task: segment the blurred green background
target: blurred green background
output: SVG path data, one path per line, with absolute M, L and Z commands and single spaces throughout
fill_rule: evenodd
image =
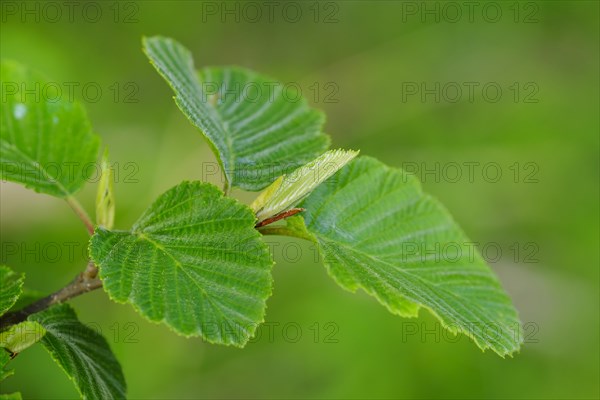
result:
M 514 358 L 502 359 L 490 352 L 482 353 L 472 342 L 444 334 L 425 311 L 418 320 L 394 317 L 365 293 L 351 294 L 337 287 L 314 257 L 314 249 L 307 244 L 269 237 L 276 260 L 274 294 L 268 303 L 267 324 L 244 350 L 227 348 L 179 337 L 161 325 L 150 324 L 128 306 L 113 304 L 101 290 L 72 301 L 82 320 L 103 331 L 123 366 L 131 399 L 205 398 L 599 398 L 599 9 L 597 1 L 475 2 L 472 15 L 465 3 L 380 1 L 308 2 L 272 5 L 273 15 L 263 2 L 253 3 L 263 14 L 260 18 L 242 2 L 161 1 L 80 3 L 72 12 L 58 1 L 58 15 L 43 2 L 2 2 L 1 57 L 21 61 L 60 83 L 75 82 L 75 97 L 85 103 L 91 119 L 122 175 L 116 186 L 118 228 L 127 229 L 158 194 L 184 179 L 218 179 L 206 176 L 206 166 L 215 160 L 204 141 L 173 104 L 171 91 L 141 53 L 141 36 L 159 34 L 175 38 L 192 50 L 197 66 L 237 64 L 277 77 L 283 82 L 299 84 L 310 103 L 326 112 L 334 147 L 353 148 L 419 174 L 427 191 L 440 198 L 483 251 L 514 301 L 526 326 L 525 346 Z M 2 262 L 27 274 L 27 286 L 49 293 L 67 283 L 84 265 L 85 231 L 64 202 L 3 182 L 1 188 Z M 14 359 L 16 374 L 1 385 L 4 391 L 21 390 L 25 398 L 75 398 L 73 385 L 38 345 Z M 89 210 L 93 211 L 95 184 L 88 184 L 78 197 Z M 8 254 L 5 243 L 17 243 L 22 251 Z M 235 196 L 250 202 L 253 196 L 236 191 Z M 66 243 L 75 243 L 76 255 L 71 258 Z M 465 82 L 476 82 L 471 99 Z

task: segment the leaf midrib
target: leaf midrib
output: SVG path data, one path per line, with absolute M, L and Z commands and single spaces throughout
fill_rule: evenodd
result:
M 161 251 L 171 259 L 175 262 L 176 269 L 180 269 L 193 284 L 200 290 L 202 295 L 207 301 L 214 310 L 216 310 L 222 319 L 227 321 L 228 320 L 221 309 L 217 307 L 212 298 L 208 294 L 204 288 L 183 268 L 183 264 L 170 253 L 166 249 L 166 248 L 159 243 L 155 241 L 148 236 L 142 232 L 140 232 L 135 234 L 139 239 L 144 240 L 151 244 Z M 177 280 L 175 285 L 177 287 Z

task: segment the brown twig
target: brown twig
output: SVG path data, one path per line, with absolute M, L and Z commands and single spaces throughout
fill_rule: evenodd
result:
M 85 271 L 78 274 L 71 283 L 59 290 L 39 300 L 34 302 L 20 310 L 8 313 L 0 317 L 0 330 L 3 330 L 12 325 L 25 321 L 30 315 L 44 310 L 53 305 L 61 303 L 80 295 L 102 287 L 102 282 L 97 276 L 97 268 L 94 264 L 90 262 Z
M 255 225 L 255 228 L 259 228 L 273 223 L 278 221 L 292 216 L 301 212 L 305 210 L 304 208 L 292 208 L 292 209 L 282 212 L 272 217 L 266 219 L 259 222 Z

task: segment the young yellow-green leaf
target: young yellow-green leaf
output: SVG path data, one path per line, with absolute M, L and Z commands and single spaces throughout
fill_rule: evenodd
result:
M 258 195 L 250 206 L 255 213 L 259 210 L 263 209 L 267 203 L 279 189 L 284 181 L 285 174 L 278 178 Z
M 172 38 L 152 37 L 143 40 L 144 50 L 152 64 L 174 90 L 176 103 L 191 123 L 201 130 L 214 150 L 224 171 L 225 179 L 229 185 L 252 191 L 261 190 L 286 172 L 298 167 L 313 159 L 328 148 L 329 137 L 321 132 L 325 116 L 320 112 L 309 108 L 305 100 L 287 86 L 272 79 L 249 70 L 236 67 L 206 68 L 196 73 L 191 53 Z
M 108 149 L 107 147 L 103 155 L 101 163 L 101 175 L 97 190 L 96 203 L 96 224 L 108 229 L 112 229 L 114 222 L 115 206 L 113 186 L 113 181 L 114 177 L 113 170 L 109 162 Z
M 129 231 L 110 231 L 99 228 L 91 239 L 90 252 L 92 258 L 99 267 L 105 290 L 115 301 L 131 303 L 142 315 L 155 322 L 163 322 L 175 331 L 186 336 L 201 336 L 210 342 L 243 346 L 255 331 L 257 324 L 263 321 L 267 299 L 271 293 L 271 273 L 272 261 L 267 247 L 254 227 L 256 221 L 251 209 L 231 198 L 225 197 L 220 190 L 211 184 L 196 182 L 184 182 L 164 193 L 151 205 Z
M 124 399 L 126 394 L 126 386 L 121 367 L 111 350 L 105 338 L 95 331 L 80 322 L 72 308 L 66 304 L 61 304 L 30 316 L 28 320 L 37 322 L 46 329 L 46 333 L 41 342 L 52 357 L 62 368 L 68 376 L 75 384 L 82 398 L 103 400 L 112 399 Z
M 490 348 L 503 357 L 519 349 L 521 340 L 519 319 L 517 313 L 497 279 L 467 238 L 440 203 L 422 192 L 419 182 L 411 175 L 401 170 L 389 168 L 375 159 L 361 157 L 348 164 L 329 181 L 317 187 L 302 205 L 306 210 L 304 214 L 306 226 L 317 242 L 329 274 L 344 288 L 353 292 L 360 288 L 375 297 L 393 313 L 407 317 L 417 316 L 420 307 L 427 309 L 439 319 L 444 327 L 455 333 L 463 333 L 472 338 L 482 350 Z
M 94 171 L 90 166 L 96 160 L 99 141 L 99 137 L 93 133 L 83 107 L 75 102 L 71 102 L 60 90 L 52 89 L 57 85 L 49 83 L 38 74 L 15 62 L 2 61 L 0 74 L 2 103 L 0 129 L 0 170 L 2 179 L 19 183 L 36 191 L 59 197 L 67 197 L 79 190 Z
M 23 274 L 16 274 L 11 269 L 4 265 L 0 265 L 0 316 L 6 313 L 17 301 L 22 292 L 22 287 L 24 280 Z
M 18 324 L 11 326 L 8 330 L 0 332 L 0 347 L 10 351 L 12 353 L 18 353 L 36 343 L 45 335 L 46 331 L 41 325 L 36 322 L 29 321 L 25 321 Z
M 255 212 L 259 221 L 272 217 L 293 207 L 305 198 L 314 189 L 354 158 L 359 153 L 356 151 L 331 150 L 323 154 L 314 160 L 306 164 L 289 174 L 284 175 L 267 188 L 253 203 L 251 207 Z

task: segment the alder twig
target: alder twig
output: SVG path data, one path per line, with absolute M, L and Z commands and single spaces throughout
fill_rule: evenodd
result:
M 41 299 L 34 302 L 20 310 L 8 313 L 0 317 L 0 330 L 3 330 L 10 326 L 24 321 L 32 314 L 45 310 L 53 305 L 62 303 L 75 297 L 102 287 L 102 282 L 97 276 L 97 268 L 94 264 L 90 262 L 84 271 L 78 274 L 68 285 L 53 293 Z

